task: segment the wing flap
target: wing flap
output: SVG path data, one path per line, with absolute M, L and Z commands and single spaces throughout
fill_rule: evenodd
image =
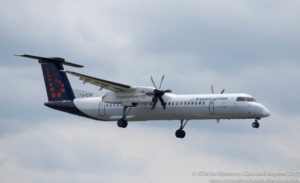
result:
M 122 84 L 114 82 L 101 79 L 93 77 L 86 75 L 71 71 L 62 71 L 77 77 L 85 83 L 89 83 L 97 86 L 101 88 L 100 89 L 104 88 L 108 90 L 110 90 L 116 92 L 130 92 L 135 90 L 135 87 L 133 87 L 129 85 Z

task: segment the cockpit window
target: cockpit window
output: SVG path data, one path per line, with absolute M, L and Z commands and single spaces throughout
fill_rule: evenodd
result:
M 251 102 L 255 102 L 257 101 L 253 98 L 249 97 L 237 97 L 237 100 L 235 101 L 246 101 Z
M 257 101 L 253 98 L 247 98 L 247 101 L 251 102 L 255 102 Z

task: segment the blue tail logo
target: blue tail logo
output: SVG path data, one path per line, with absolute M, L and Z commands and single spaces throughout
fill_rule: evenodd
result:
M 37 59 L 41 65 L 43 73 L 46 89 L 49 101 L 72 101 L 75 97 L 67 76 L 65 72 L 61 72 L 61 70 L 65 70 L 64 69 L 63 65 L 66 65 L 76 67 L 83 67 L 83 66 L 65 61 L 63 58 L 56 57 L 52 58 L 48 58 L 30 55 L 17 55 L 20 56 L 25 57 L 33 59 Z
M 73 100 L 75 97 L 68 79 L 65 73 L 59 71 L 64 69 L 61 63 L 53 63 L 45 62 L 42 60 L 40 60 L 44 77 L 45 84 L 48 96 L 48 100 L 51 101 L 69 100 Z

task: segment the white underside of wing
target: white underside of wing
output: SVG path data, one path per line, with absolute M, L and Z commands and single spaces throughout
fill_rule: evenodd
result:
M 85 83 L 89 83 L 97 86 L 101 89 L 105 88 L 106 89 L 115 92 L 131 92 L 135 90 L 135 87 L 128 85 L 123 84 L 97 78 L 79 73 L 71 71 L 62 71 L 77 77 Z
M 122 118 L 122 115 L 113 115 L 115 116 L 110 116 L 110 119 L 113 120 L 117 120 Z M 131 119 L 136 117 L 136 115 L 128 115 L 127 114 L 126 119 Z

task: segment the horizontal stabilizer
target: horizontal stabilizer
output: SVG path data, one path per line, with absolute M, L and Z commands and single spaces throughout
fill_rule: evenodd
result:
M 64 58 L 56 57 L 49 57 L 51 58 L 37 56 L 24 54 L 22 55 L 14 55 L 17 56 L 23 57 L 27 58 L 34 59 L 41 61 L 56 62 L 58 62 L 64 65 L 66 65 L 79 68 L 85 67 L 84 66 L 77 64 L 65 61 L 65 59 Z

